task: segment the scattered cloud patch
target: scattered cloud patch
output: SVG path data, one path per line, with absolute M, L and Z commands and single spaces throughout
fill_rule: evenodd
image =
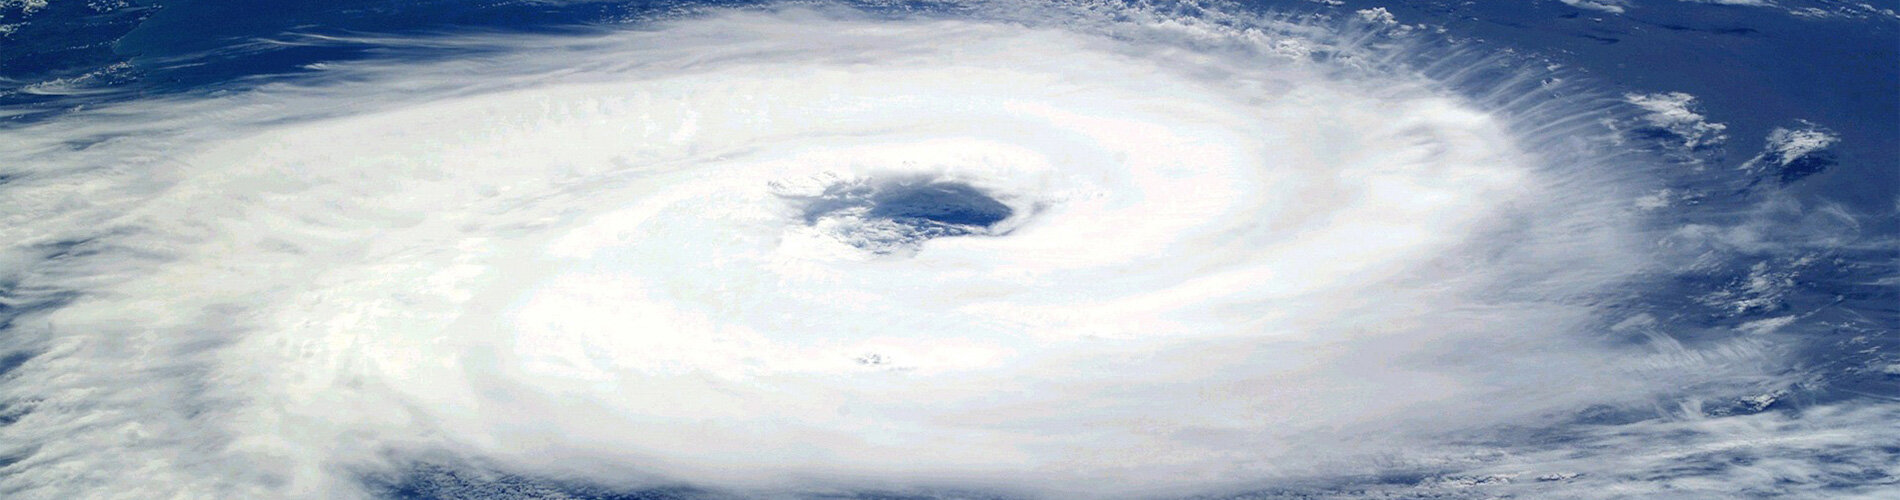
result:
M 1698 106 L 1693 95 L 1682 92 L 1666 92 L 1645 94 L 1629 93 L 1624 96 L 1625 101 L 1645 111 L 1639 119 L 1643 122 L 1636 132 L 1664 142 L 1667 147 L 1677 150 L 1679 156 L 1694 163 L 1701 163 L 1701 157 L 1714 152 L 1727 138 L 1727 125 L 1710 121 L 1696 110 Z
M 1720 290 L 1703 296 L 1698 300 L 1707 306 L 1727 310 L 1730 314 L 1737 315 L 1776 310 L 1784 307 L 1784 299 L 1795 286 L 1795 272 L 1771 268 L 1765 260 L 1751 267 L 1747 276 L 1736 280 Z M 1769 324 L 1762 324 L 1755 327 L 1744 326 L 1745 330 L 1754 331 Z
M 46 0 L 0 0 L 0 9 L 16 9 L 25 14 L 31 14 L 37 11 L 45 8 L 48 4 Z
M 1772 333 L 1794 322 L 1798 317 L 1790 315 L 1747 322 L 1740 326 L 1740 330 L 1756 335 L 1763 335 Z
M 1801 121 L 1798 128 L 1776 128 L 1767 135 L 1763 151 L 1743 164 L 1742 168 L 1751 172 L 1777 174 L 1785 184 L 1820 172 L 1833 165 L 1836 160 L 1829 148 L 1840 141 L 1839 135 L 1811 122 Z
M 1564 4 L 1583 9 L 1595 10 L 1615 14 L 1621 14 L 1625 12 L 1628 4 L 1627 0 L 1561 0 Z
M 1382 7 L 1367 9 L 1355 11 L 1359 18 L 1366 22 L 1378 25 L 1391 26 L 1398 24 L 1394 15 L 1386 9 Z
M 1766 152 L 1772 160 L 1781 165 L 1786 165 L 1802 157 L 1824 149 L 1839 141 L 1838 136 L 1817 128 L 1810 123 L 1807 128 L 1798 130 L 1783 128 L 1777 128 L 1771 132 L 1767 138 L 1768 148 Z

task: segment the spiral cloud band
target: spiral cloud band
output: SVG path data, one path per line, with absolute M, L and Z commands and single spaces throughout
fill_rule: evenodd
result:
M 3 431 L 21 472 L 4 477 L 7 490 L 49 499 L 78 488 L 107 497 L 345 497 L 369 495 L 363 481 L 436 456 L 478 461 L 514 473 L 630 489 L 686 483 L 755 492 L 946 486 L 1042 497 L 1194 494 L 1246 488 L 1280 479 L 1373 474 L 1393 466 L 1498 460 L 1468 439 L 1487 430 L 1543 426 L 1593 408 L 1643 404 L 1674 389 L 1747 378 L 1767 349 L 1743 341 L 1663 351 L 1616 341 L 1605 296 L 1667 260 L 1641 244 L 1649 166 L 1609 150 L 1610 114 L 1538 70 L 1446 51 L 1450 65 L 1493 64 L 1513 76 L 1474 90 L 1461 69 L 1407 63 L 1428 50 L 1383 38 L 1384 25 L 1335 26 L 1237 14 L 1167 13 L 1123 5 L 1041 6 L 982 4 L 960 17 L 784 7 L 705 12 L 584 35 L 465 35 L 399 42 L 460 47 L 468 59 L 342 63 L 246 92 L 125 104 L 17 131 L 25 145 L 6 159 L 35 169 L 8 186 L 9 260 L 54 258 L 8 277 L 18 306 L 44 305 L 15 319 L 13 346 L 42 352 L 10 374 L 9 398 L 34 403 Z M 1526 461 L 1536 474 L 1569 473 Z

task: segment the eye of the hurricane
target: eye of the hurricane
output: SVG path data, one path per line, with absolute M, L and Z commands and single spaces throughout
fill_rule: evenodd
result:
M 853 246 L 877 254 L 905 254 L 915 252 L 925 241 L 937 238 L 969 236 L 995 236 L 1008 233 L 1004 225 L 1016 215 L 1017 211 L 983 190 L 963 182 L 926 179 L 898 179 L 841 182 L 827 187 L 817 196 L 787 197 L 801 206 L 803 224 Z

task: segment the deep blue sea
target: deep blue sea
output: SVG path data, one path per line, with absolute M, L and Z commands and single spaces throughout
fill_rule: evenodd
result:
M 9 498 L 1676 498 L 1900 498 L 1900 1 L 1682 0 L 1067 2 L 866 2 L 0 0 L 0 150 L 0 351 L 0 497 Z M 1162 154 L 1208 163 L 1263 155 L 1262 172 L 1295 171 L 1352 153 L 1260 153 L 1248 144 L 1355 133 L 1441 108 L 1383 103 L 1327 122 L 1268 101 L 1357 110 L 1356 93 L 1405 104 L 1410 81 L 1477 111 L 1390 132 L 1452 153 L 1416 153 L 1435 173 L 1260 174 L 1272 188 L 1242 189 L 1256 175 L 1147 169 L 1063 174 L 1066 160 L 1140 164 L 1147 139 L 1205 146 Z M 842 177 L 731 177 L 790 207 L 783 221 L 752 213 L 717 172 L 786 172 L 805 161 L 834 161 Z M 1493 117 L 1538 166 L 1520 178 L 1458 170 L 1491 162 L 1486 128 L 1461 124 Z M 1165 76 L 1279 97 L 1200 107 L 1202 94 L 1112 65 L 1150 58 Z M 839 367 L 907 374 L 904 382 L 827 379 L 832 348 L 857 354 Z M 1298 54 L 1257 67 L 1241 63 L 1256 40 Z M 669 119 L 671 98 L 692 110 L 675 128 L 582 124 Z M 944 66 L 1019 70 L 1030 76 L 937 78 Z M 728 363 L 721 346 L 794 346 Z M 706 344 L 637 338 L 704 326 Z M 1361 179 L 1385 187 L 1336 197 L 1314 189 Z M 1147 128 L 1108 141 L 1091 134 L 1121 118 Z M 719 21 L 732 12 L 776 12 L 794 5 L 820 13 Z M 910 110 L 803 117 L 805 106 Z M 1202 132 L 1259 117 L 1270 132 Z M 878 170 L 885 149 L 928 154 Z M 585 152 L 616 148 L 612 167 L 590 167 Z M 989 162 L 1042 163 L 1033 178 Z M 961 128 L 946 108 L 996 124 Z M 1166 362 L 1168 376 L 1121 378 Z M 1196 341 L 1147 340 L 1120 327 Z M 941 47 L 945 63 L 904 50 Z M 892 35 L 880 27 L 949 23 Z M 1031 360 L 1064 369 L 1007 371 Z M 1086 44 L 1035 29 L 1100 37 Z M 517 100 L 545 115 L 510 116 Z M 593 91 L 636 79 L 654 86 Z

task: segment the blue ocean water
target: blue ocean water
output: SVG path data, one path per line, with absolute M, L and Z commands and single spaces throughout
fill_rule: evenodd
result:
M 1709 419 L 1776 411 L 1798 416 L 1808 408 L 1844 402 L 1873 405 L 1900 404 L 1900 224 L 1900 31 L 1899 2 L 1782 1 L 1763 6 L 1665 0 L 1631 2 L 1367 2 L 1276 2 L 1242 6 L 1348 18 L 1361 9 L 1382 8 L 1403 22 L 1423 24 L 1476 51 L 1534 54 L 1611 90 L 1604 98 L 1672 92 L 1691 94 L 1701 115 L 1725 125 L 1726 142 L 1682 148 L 1685 131 L 1661 125 L 1635 132 L 1631 150 L 1679 158 L 1684 171 L 1668 180 L 1675 200 L 1670 225 L 1717 227 L 1757 221 L 1756 241 L 1783 243 L 1709 249 L 1703 265 L 1651 280 L 1651 287 L 1604 300 L 1675 326 L 1675 339 L 1689 345 L 1727 340 L 1757 321 L 1792 317 L 1780 330 L 1801 336 L 1799 363 L 1779 369 L 1795 385 L 1764 387 L 1761 393 L 1703 402 Z M 376 40 L 468 33 L 582 33 L 728 2 L 364 1 L 247 0 L 38 2 L 0 1 L 0 133 L 82 109 L 126 102 L 238 92 L 271 82 L 292 81 L 320 64 L 376 58 L 433 61 L 462 57 L 479 48 L 385 45 Z M 472 459 L 420 460 L 407 475 L 364 474 L 364 485 L 390 498 L 574 498 L 607 499 L 725 498 L 727 494 L 693 485 L 632 491 L 492 468 Z M 1009 209 L 966 187 L 906 191 L 861 203 L 879 217 L 984 228 L 1010 216 Z M 1405 487 L 1459 478 L 1450 470 L 1419 470 L 1337 484 L 1336 478 L 1247 493 L 1244 498 L 1379 495 L 1411 498 Z M 1859 464 L 1820 476 L 1788 479 L 1866 494 L 1869 484 L 1900 492 L 1900 449 L 1874 443 L 1875 449 L 1841 449 L 1840 456 L 1887 452 L 1884 468 L 1824 453 L 1783 459 Z M 1707 474 L 1762 458 L 1746 447 L 1687 456 L 1677 469 L 1649 471 L 1657 481 Z M 1776 130 L 1813 131 L 1836 138 L 1827 147 L 1773 162 Z M 1571 428 L 1505 433 L 1512 446 L 1562 448 L 1578 439 Z M 810 494 L 808 498 L 984 498 L 976 493 L 877 491 Z M 1575 429 L 1612 427 L 1655 417 L 1611 409 L 1577 416 Z M 62 306 L 61 300 L 0 301 L 0 337 L 19 314 Z M 0 353 L 0 380 L 37 354 L 22 351 Z M 44 250 L 48 261 L 87 252 L 87 241 L 75 241 Z M 19 418 L 19 404 L 0 401 L 0 426 Z M 930 4 L 870 6 L 894 10 L 938 8 Z M 16 175 L 0 165 L 0 191 Z M 0 457 L 0 474 L 21 457 Z

